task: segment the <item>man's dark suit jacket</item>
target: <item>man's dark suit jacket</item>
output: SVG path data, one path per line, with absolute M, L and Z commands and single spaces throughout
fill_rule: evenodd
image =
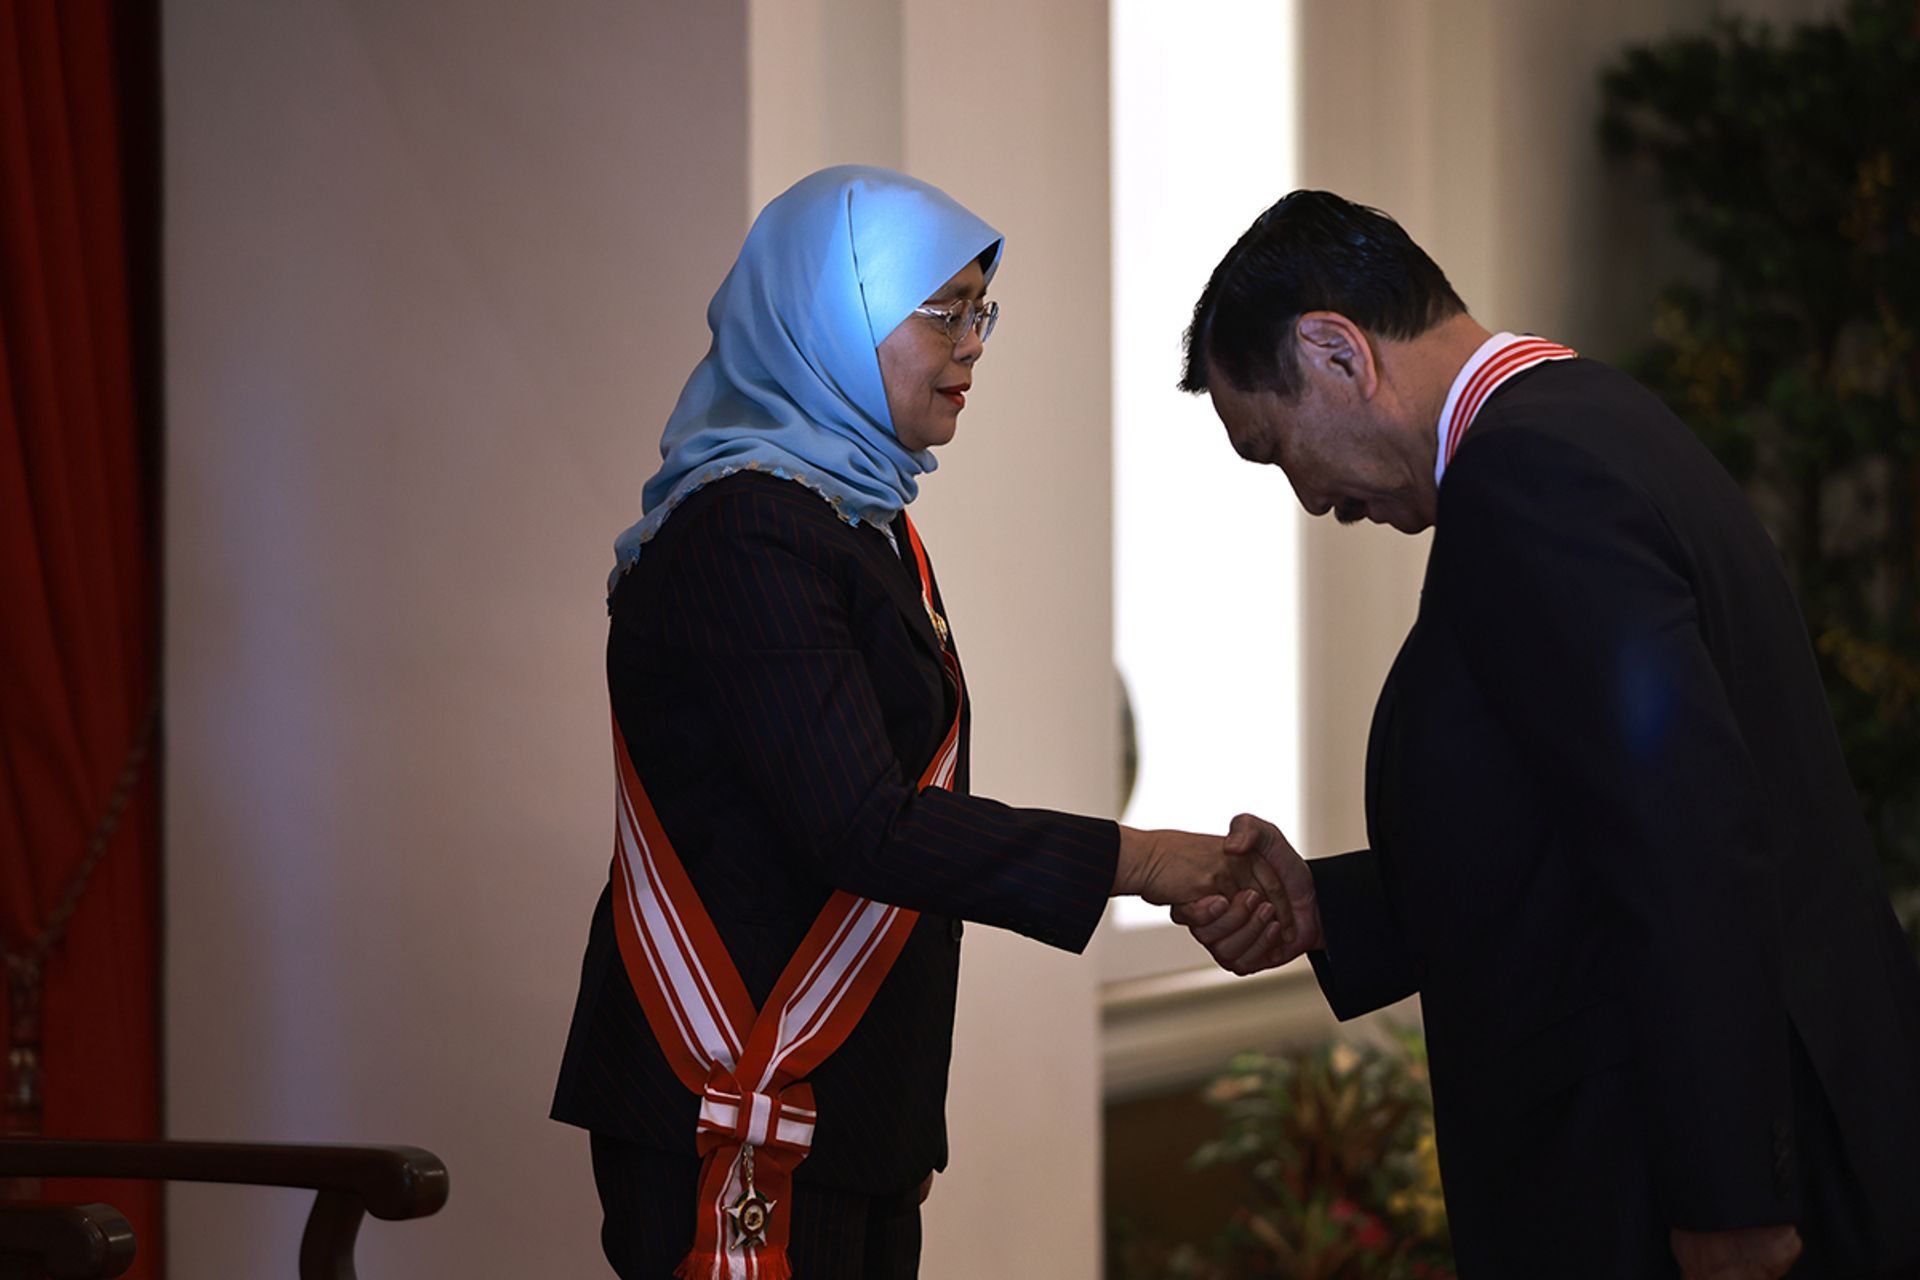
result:
M 1920 975 L 1891 912 L 1784 565 L 1735 484 L 1677 418 L 1632 379 L 1591 361 L 1541 364 L 1490 398 L 1445 473 L 1420 609 L 1378 703 L 1368 754 L 1368 851 L 1312 862 L 1327 946 L 1315 966 L 1335 1012 L 1348 1018 L 1419 990 L 1428 1035 L 1443 1179 L 1463 1277 L 1672 1275 L 1668 1228 L 1714 1229 L 1798 1222 L 1809 1242 L 1808 1274 L 1856 1275 L 1920 1259 Z
M 875 527 L 848 525 L 812 490 L 763 473 L 741 473 L 698 490 L 663 526 L 613 593 L 607 673 L 615 716 L 660 818 L 757 1005 L 762 1003 L 834 888 L 924 913 L 865 1016 L 841 1048 L 811 1076 L 820 1117 L 814 1144 L 795 1179 L 882 1195 L 912 1187 L 946 1160 L 944 1112 L 962 919 L 997 925 L 1072 951 L 1083 949 L 1099 919 L 1114 880 L 1119 828 L 1112 822 L 1007 806 L 966 794 L 969 768 L 964 722 L 955 791 L 916 791 L 917 781 L 953 722 L 955 690 L 943 667 L 901 521 L 894 528 L 904 559 Z M 670 1071 L 632 991 L 613 936 L 610 895 L 603 894 L 592 918 L 579 996 L 552 1112 L 554 1118 L 660 1151 L 693 1155 L 697 1100 Z

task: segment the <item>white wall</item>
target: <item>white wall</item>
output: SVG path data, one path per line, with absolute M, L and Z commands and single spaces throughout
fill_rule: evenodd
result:
M 412 1142 L 438 1151 L 452 1169 L 452 1202 L 436 1219 L 362 1230 L 365 1276 L 564 1276 L 603 1274 L 584 1134 L 545 1120 L 591 907 L 612 850 L 602 594 L 612 535 L 630 518 L 666 412 L 706 342 L 703 309 L 745 229 L 745 5 L 475 0 L 457 6 L 363 0 L 182 0 L 167 5 L 167 1097 L 173 1137 Z M 174 1275 L 291 1275 L 305 1196 L 184 1187 L 172 1196 Z

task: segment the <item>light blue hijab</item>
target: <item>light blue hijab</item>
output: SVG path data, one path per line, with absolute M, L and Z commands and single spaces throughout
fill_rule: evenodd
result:
M 707 308 L 713 344 L 686 384 L 661 437 L 662 466 L 643 489 L 643 518 L 618 537 L 612 586 L 685 497 L 705 484 L 742 470 L 757 469 L 799 481 L 821 493 L 846 521 L 885 524 L 917 496 L 916 475 L 937 468 L 932 452 L 907 450 L 895 436 L 875 349 L 910 313 L 970 262 L 992 249 L 984 272 L 990 280 L 1000 260 L 1001 235 L 937 188 L 897 172 L 867 166 L 838 166 L 815 172 L 772 201 L 755 220 L 736 261 Z

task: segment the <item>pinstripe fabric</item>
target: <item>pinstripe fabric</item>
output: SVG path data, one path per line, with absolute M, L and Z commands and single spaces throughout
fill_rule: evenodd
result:
M 713 484 L 687 500 L 615 591 L 607 668 L 615 715 L 662 821 L 757 1004 L 762 1002 L 833 888 L 916 909 L 924 915 L 868 1012 L 840 1050 L 811 1076 L 822 1121 L 797 1181 L 886 1195 L 945 1165 L 944 1101 L 962 918 L 997 925 L 1076 952 L 1087 943 L 1111 887 L 1119 833 L 1111 822 L 1010 807 L 967 794 L 966 725 L 955 792 L 915 792 L 914 782 L 952 721 L 952 693 L 912 570 L 876 529 L 846 525 L 810 490 L 769 476 L 745 473 Z M 624 976 L 604 894 L 591 923 L 578 1003 L 553 1108 L 553 1117 L 658 1151 L 692 1156 L 696 1098 L 671 1074 Z

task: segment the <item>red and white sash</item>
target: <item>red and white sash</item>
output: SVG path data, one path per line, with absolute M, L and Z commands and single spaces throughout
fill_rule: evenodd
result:
M 695 1139 L 703 1160 L 694 1246 L 674 1273 L 683 1280 L 787 1280 L 792 1172 L 809 1152 L 817 1117 L 807 1076 L 842 1044 L 873 999 L 917 921 L 919 913 L 835 891 L 787 965 L 764 1007 L 758 1010 L 665 833 L 634 768 L 616 720 L 614 730 L 618 771 L 617 824 L 612 876 L 616 935 L 624 966 L 650 1025 L 679 1081 L 702 1098 Z M 906 522 L 928 612 L 942 641 L 942 659 L 957 687 L 955 720 L 919 782 L 919 788 L 952 786 L 957 766 L 964 691 L 959 668 L 932 600 L 930 571 L 917 531 Z
M 1576 358 L 1576 350 L 1540 338 L 1501 333 L 1487 339 L 1456 375 L 1440 418 L 1435 480 L 1438 485 L 1464 434 L 1488 398 L 1507 380 L 1544 362 Z

